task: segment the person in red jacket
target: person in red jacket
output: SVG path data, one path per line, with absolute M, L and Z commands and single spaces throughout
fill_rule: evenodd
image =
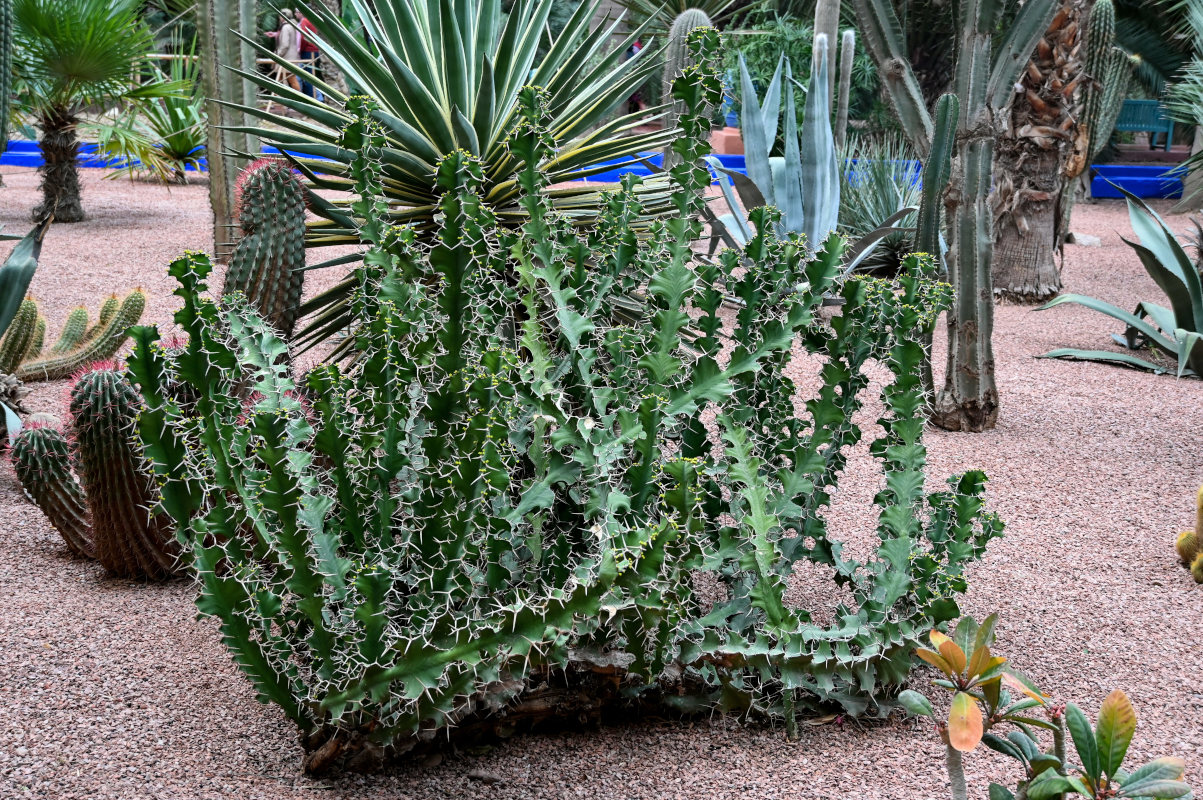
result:
M 310 20 L 299 10 L 294 10 L 295 18 L 301 33 L 300 44 L 300 57 L 303 68 L 310 74 L 316 75 L 319 64 L 319 51 L 313 36 L 318 32 Z M 306 95 L 321 100 L 321 96 L 312 83 L 302 80 L 302 90 Z

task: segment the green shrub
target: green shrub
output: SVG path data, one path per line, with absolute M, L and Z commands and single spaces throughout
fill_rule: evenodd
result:
M 952 491 L 926 493 L 919 332 L 947 302 L 948 288 L 923 277 L 928 265 L 915 258 L 895 284 L 857 277 L 842 286 L 843 314 L 827 326 L 816 313 L 838 274 L 842 241 L 833 235 L 812 259 L 798 238 L 776 239 L 767 208 L 745 253 L 726 251 L 716 265 L 694 265 L 691 244 L 699 235 L 705 125 L 699 111 L 719 98 L 713 29 L 698 29 L 699 60 L 673 88 L 686 107 L 672 175 L 677 215 L 656 223 L 646 240 L 632 226 L 640 212 L 632 178 L 608 197 L 599 221 L 584 227 L 550 210 L 539 165 L 552 147 L 542 89 L 522 90 L 519 127 L 510 142 L 526 224 L 505 228 L 481 198 L 482 164 L 461 150 L 439 160 L 437 225 L 429 232 L 387 225 L 380 181 L 383 140 L 368 101 L 355 97 L 341 146 L 353 154 L 354 214 L 367 249 L 351 297 L 361 357 L 348 366 L 322 364 L 297 383 L 280 359 L 287 345 L 239 298 L 205 299 L 208 258 L 192 253 L 173 264 L 188 344 L 174 359 L 155 343 L 155 330 L 139 328 L 131 369 L 147 401 L 138 428 L 201 581 L 200 612 L 218 619 L 225 643 L 264 701 L 276 703 L 301 728 L 312 773 L 369 752 L 397 753 L 485 717 L 514 715 L 543 682 L 589 687 L 592 674 L 630 699 L 663 699 L 684 710 L 711 706 L 783 714 L 793 731 L 796 704 L 805 693 L 864 711 L 873 693 L 906 677 L 912 645 L 933 625 L 958 614 L 952 596 L 965 588 L 962 569 L 1002 527 L 983 507 L 984 476 L 976 472 L 951 480 Z M 884 468 L 877 553 L 864 563 L 845 558 L 827 530 L 825 511 L 857 429 L 869 362 L 888 366 L 880 434 L 871 446 Z M 855 601 L 826 626 L 784 600 L 796 564 L 827 564 Z M 798 418 L 789 370 L 802 348 L 821 358 L 821 387 Z M 638 287 L 646 301 L 632 324 L 614 306 Z M 176 380 L 190 387 L 188 409 L 178 408 L 163 387 Z M 743 301 L 734 316 L 722 310 L 728 295 Z

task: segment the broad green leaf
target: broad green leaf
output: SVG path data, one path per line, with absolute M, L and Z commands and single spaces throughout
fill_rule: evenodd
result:
M 898 697 L 899 704 L 910 713 L 915 716 L 934 717 L 935 715 L 934 710 L 929 700 L 923 695 L 913 690 L 908 689 L 900 693 Z
M 1008 789 L 996 783 L 990 783 L 988 791 L 988 796 L 989 800 L 1015 800 L 1015 795 Z
M 1118 796 L 1131 798 L 1140 797 L 1181 797 L 1186 793 L 1174 793 L 1178 788 L 1187 786 L 1178 782 L 1184 773 L 1185 763 L 1179 758 L 1161 758 L 1153 761 L 1133 771 L 1123 782 Z
M 1094 733 L 1086 716 L 1075 704 L 1069 702 L 1065 716 L 1067 725 L 1073 741 L 1084 772 L 1097 785 L 1102 773 L 1100 757 Z
M 1054 800 L 1074 788 L 1069 779 L 1053 771 L 1045 771 L 1032 780 L 1027 789 L 1027 797 L 1031 800 Z
M 1044 358 L 1060 358 L 1072 360 L 1104 362 L 1146 370 L 1160 374 L 1168 372 L 1167 368 L 1129 354 L 1111 351 L 1093 350 L 1084 350 L 1069 348 L 1060 348 L 1037 357 Z

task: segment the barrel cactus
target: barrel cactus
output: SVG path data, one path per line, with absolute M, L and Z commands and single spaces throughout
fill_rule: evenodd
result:
M 70 393 L 71 430 L 69 436 L 51 427 L 31 426 L 22 431 L 12 447 L 12 459 L 17 476 L 27 495 L 40 507 L 76 556 L 95 557 L 109 573 L 117 577 L 163 579 L 176 573 L 177 550 L 169 520 L 154 513 L 158 495 L 133 427 L 141 407 L 140 398 L 120 369 L 114 363 L 101 363 L 80 375 Z
M 245 294 L 254 308 L 286 338 L 291 336 L 299 311 L 304 279 L 305 190 L 300 180 L 285 163 L 278 159 L 260 159 L 249 166 L 241 175 L 237 186 L 238 202 L 237 220 L 242 233 L 231 255 L 224 286 L 225 293 L 239 291 Z

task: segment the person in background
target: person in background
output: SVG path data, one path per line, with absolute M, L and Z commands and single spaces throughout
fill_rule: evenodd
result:
M 306 72 L 313 75 L 319 75 L 319 50 L 311 36 L 316 33 L 316 28 L 298 8 L 294 13 L 300 32 L 299 52 L 302 65 Z M 301 80 L 302 90 L 307 96 L 322 100 L 321 93 L 317 91 L 313 84 L 305 80 Z
M 291 9 L 281 9 L 279 19 L 279 30 L 266 33 L 266 36 L 276 39 L 275 51 L 277 55 L 294 64 L 300 60 L 300 49 L 301 35 Z M 289 86 L 295 90 L 301 89 L 297 76 L 291 72 L 287 72 L 285 78 Z M 281 73 L 286 70 L 278 69 Z

